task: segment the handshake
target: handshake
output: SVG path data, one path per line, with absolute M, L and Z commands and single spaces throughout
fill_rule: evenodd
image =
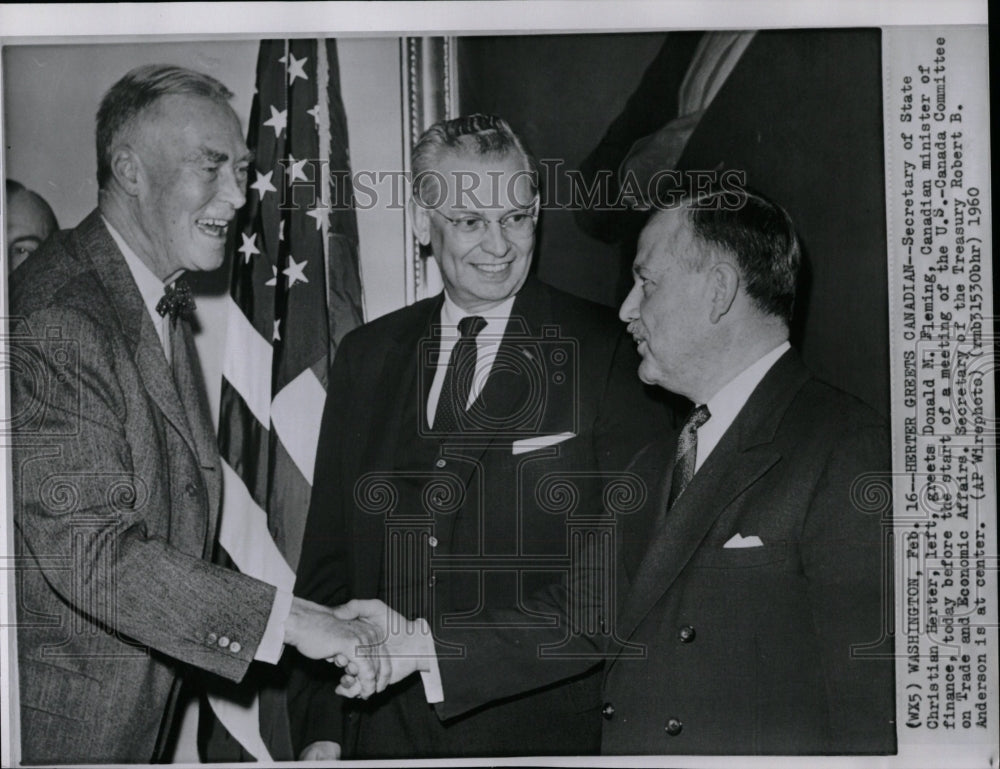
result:
M 336 690 L 342 696 L 367 698 L 417 671 L 428 671 L 435 654 L 433 638 L 427 622 L 421 618 L 411 622 L 379 600 L 352 600 L 334 609 L 299 598 L 294 598 L 285 629 L 285 642 L 294 646 L 306 657 L 313 659 L 325 659 L 343 668 L 344 673 Z

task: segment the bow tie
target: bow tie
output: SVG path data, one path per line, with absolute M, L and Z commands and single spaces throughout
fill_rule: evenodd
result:
M 164 295 L 157 304 L 156 309 L 160 316 L 164 316 L 168 313 L 175 324 L 178 317 L 187 320 L 192 318 L 195 308 L 195 303 L 188 285 L 185 281 L 178 279 L 164 289 Z

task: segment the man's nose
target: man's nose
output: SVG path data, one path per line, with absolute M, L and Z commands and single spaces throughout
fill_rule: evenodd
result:
M 638 283 L 634 283 L 632 288 L 620 307 L 619 314 L 619 318 L 624 322 L 628 323 L 638 318 L 639 298 L 641 290 Z
M 220 184 L 218 196 L 221 200 L 233 206 L 234 210 L 241 209 L 246 202 L 245 181 L 241 181 L 234 169 L 229 169 L 220 176 Z
M 509 243 L 500 223 L 496 221 L 488 221 L 486 224 L 486 229 L 481 242 L 481 246 L 483 250 L 492 255 L 499 256 L 505 255 L 509 249 Z

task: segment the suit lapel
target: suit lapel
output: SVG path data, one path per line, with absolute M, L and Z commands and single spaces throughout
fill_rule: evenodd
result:
M 108 294 L 114 301 L 109 302 L 109 308 L 116 313 L 122 333 L 130 348 L 147 393 L 165 417 L 173 426 L 196 455 L 200 456 L 159 337 L 133 278 L 124 259 L 103 223 L 99 211 L 95 209 L 78 227 L 75 236 L 79 241 L 79 251 L 88 256 Z
M 740 413 L 669 512 L 661 518 L 650 537 L 650 545 L 632 581 L 617 627 L 620 638 L 628 638 L 681 572 L 724 510 L 782 457 L 770 446 L 777 428 L 792 397 L 809 377 L 794 351 L 788 351 L 772 368 L 755 390 Z M 657 502 L 662 510 L 669 492 L 669 482 L 659 484 L 661 493 Z
M 211 419 L 200 363 L 189 323 L 185 321 L 178 321 L 171 330 L 171 341 L 173 361 L 173 374 L 180 398 L 185 407 L 190 433 L 205 483 L 209 501 L 208 534 L 205 540 L 205 556 L 209 558 L 214 540 L 221 498 L 222 482 L 217 437 Z

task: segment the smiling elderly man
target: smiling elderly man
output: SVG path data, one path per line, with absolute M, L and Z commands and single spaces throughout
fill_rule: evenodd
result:
M 13 458 L 16 538 L 20 562 L 17 606 L 22 758 L 29 763 L 148 763 L 162 758 L 182 674 L 197 668 L 239 681 L 253 659 L 276 663 L 286 642 L 311 657 L 343 659 L 349 673 L 357 670 L 367 694 L 386 683 L 377 661 L 356 658 L 357 647 L 377 640 L 372 626 L 337 619 L 330 610 L 296 598 L 262 582 L 210 563 L 218 518 L 221 487 L 220 462 L 189 322 L 194 303 L 174 281 L 184 270 L 214 270 L 223 263 L 228 226 L 243 203 L 249 153 L 224 85 L 207 76 L 178 67 L 150 65 L 129 72 L 104 95 L 97 117 L 99 205 L 76 229 L 57 233 L 13 275 L 13 311 L 11 384 L 15 434 Z

